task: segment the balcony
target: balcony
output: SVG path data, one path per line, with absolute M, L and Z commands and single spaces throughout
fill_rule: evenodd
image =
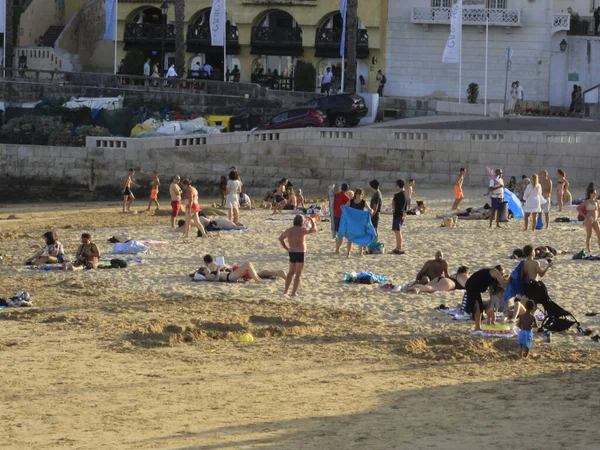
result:
M 251 54 L 291 56 L 301 56 L 303 52 L 302 37 L 302 29 L 299 27 L 252 27 L 251 38 Z
M 213 47 L 211 41 L 211 34 L 208 24 L 193 24 L 188 27 L 187 40 L 187 52 L 198 53 L 222 52 L 222 47 Z M 238 28 L 234 25 L 227 24 L 226 29 L 226 36 L 227 54 L 239 54 L 240 50 Z
M 522 26 L 521 21 L 521 11 L 512 9 L 465 8 L 463 8 L 463 25 L 468 25 L 485 26 L 489 17 L 489 26 L 519 27 Z M 411 23 L 420 24 L 426 26 L 432 24 L 450 24 L 451 8 L 439 7 L 416 7 L 412 9 L 411 19 Z
M 315 57 L 340 57 L 340 48 L 342 29 L 338 28 L 322 28 L 317 30 L 315 41 Z M 357 58 L 365 58 L 369 56 L 368 35 L 368 31 L 365 29 L 358 29 L 357 54 Z
M 163 25 L 159 24 L 135 23 L 126 23 L 124 36 L 125 50 L 132 48 L 155 48 L 161 45 L 163 33 Z M 165 51 L 174 51 L 175 45 L 175 29 L 173 24 L 167 24 L 165 31 Z
M 569 14 L 554 14 L 553 17 L 552 34 L 560 31 L 569 31 L 570 27 L 571 15 Z

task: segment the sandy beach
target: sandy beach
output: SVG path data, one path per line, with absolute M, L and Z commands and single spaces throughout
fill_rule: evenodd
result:
M 188 275 L 200 266 L 203 254 L 222 255 L 229 265 L 251 262 L 258 269 L 287 269 L 287 255 L 276 239 L 292 222 L 269 222 L 270 210 L 241 211 L 241 220 L 250 231 L 209 233 L 210 238 L 184 238 L 169 228 L 169 218 L 146 213 L 120 214 L 120 203 L 54 204 L 0 206 L 0 297 L 10 297 L 19 289 L 32 294 L 33 308 L 7 308 L 0 311 L 0 374 L 4 384 L 0 397 L 0 448 L 31 449 L 61 448 L 160 449 L 467 449 L 503 445 L 551 449 L 600 449 L 600 434 L 594 424 L 600 397 L 600 344 L 572 331 L 554 335 L 551 344 L 536 334 L 531 359 L 518 361 L 516 339 L 471 336 L 473 322 L 460 322 L 434 309 L 437 305 L 459 306 L 462 294 L 408 294 L 343 282 L 344 272 L 372 271 L 397 284 L 411 282 L 422 264 L 441 248 L 453 273 L 463 264 L 474 270 L 499 264 L 511 271 L 518 262 L 509 258 L 513 250 L 527 244 L 550 245 L 564 252 L 544 279 L 553 300 L 574 313 L 584 328 L 600 334 L 600 316 L 584 315 L 600 309 L 596 277 L 598 262 L 572 260 L 572 255 L 584 248 L 585 231 L 582 224 L 551 222 L 550 229 L 524 233 L 522 219 L 512 220 L 501 229 L 488 229 L 488 221 L 460 221 L 456 229 L 443 228 L 435 216 L 449 211 L 453 200 L 451 189 L 416 189 L 415 199 L 426 201 L 427 214 L 408 217 L 405 227 L 406 255 L 336 255 L 328 223 L 319 224 L 322 231 L 308 238 L 307 267 L 298 298 L 285 297 L 283 280 L 273 280 L 264 284 L 191 282 Z M 23 263 L 48 229 L 56 231 L 69 256 L 74 254 L 82 232 L 90 232 L 104 256 L 113 246 L 105 240 L 122 231 L 139 241 L 164 241 L 170 245 L 152 246 L 143 263 L 126 269 L 75 272 L 27 270 Z M 391 215 L 382 215 L 379 240 L 392 250 Z M 485 189 L 468 188 L 462 206 L 483 206 Z M 134 210 L 145 210 L 147 198 L 140 192 Z M 245 344 L 237 338 L 249 330 L 256 340 Z M 576 218 L 575 208 L 567 208 L 560 216 Z M 584 187 L 571 187 L 574 197 L 582 196 Z M 383 192 L 386 206 L 394 192 Z M 216 201 L 200 198 L 202 206 Z

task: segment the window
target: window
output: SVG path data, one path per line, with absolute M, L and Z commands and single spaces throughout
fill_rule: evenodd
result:
M 288 118 L 294 118 L 303 116 L 307 114 L 307 110 L 303 109 L 298 109 L 296 110 L 292 110 L 288 112 Z
M 288 116 L 288 112 L 284 112 L 274 117 L 273 118 L 271 121 L 273 124 L 281 122 L 287 120 Z
M 432 7 L 439 7 L 448 8 L 452 8 L 454 2 L 452 1 L 454 0 L 432 0 L 431 3 Z
M 487 8 L 492 9 L 506 9 L 506 0 L 487 0 Z

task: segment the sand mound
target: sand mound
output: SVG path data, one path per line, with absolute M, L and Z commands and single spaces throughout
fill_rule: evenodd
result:
M 466 338 L 443 335 L 426 338 L 420 337 L 409 340 L 399 349 L 399 353 L 408 355 L 422 359 L 441 361 L 457 361 L 496 360 L 508 357 L 509 355 L 514 356 L 516 349 L 516 345 L 514 340 L 500 339 L 502 340 L 482 338 Z

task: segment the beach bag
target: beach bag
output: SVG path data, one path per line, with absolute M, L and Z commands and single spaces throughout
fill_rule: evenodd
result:
M 374 284 L 375 280 L 373 276 L 364 276 L 359 278 L 358 277 L 357 282 L 360 284 Z
M 509 209 L 507 201 L 503 201 L 501 204 L 501 214 L 499 222 L 506 223 L 504 222 L 508 222 Z
M 368 245 L 366 250 L 368 255 L 369 254 L 384 254 L 385 252 L 385 247 L 383 243 L 377 242 L 373 242 Z
M 544 223 L 542 218 L 540 217 L 538 217 L 536 225 L 536 229 L 539 230 L 543 229 L 544 227 Z
M 126 268 L 128 265 L 127 261 L 126 261 L 122 259 L 114 258 L 116 259 L 111 259 L 110 264 L 111 268 Z

